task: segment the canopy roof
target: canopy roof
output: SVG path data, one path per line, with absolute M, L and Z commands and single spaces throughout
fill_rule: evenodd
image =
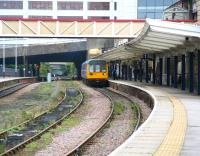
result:
M 136 38 L 125 44 L 116 48 L 110 50 L 101 55 L 97 57 L 100 58 L 108 60 L 118 60 L 132 58 L 136 57 L 141 56 L 144 54 L 153 53 L 159 53 L 173 51 L 177 51 L 184 48 L 192 47 L 200 38 L 200 26 L 183 23 L 181 23 L 166 21 L 147 19 L 143 28 L 137 36 Z

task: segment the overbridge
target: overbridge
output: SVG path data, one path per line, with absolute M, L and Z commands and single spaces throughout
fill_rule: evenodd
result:
M 76 38 L 133 38 L 136 36 L 137 32 L 141 30 L 141 29 L 144 25 L 145 20 L 95 20 L 97 21 L 91 20 L 64 20 L 44 19 L 0 19 L 0 37 L 36 37 L 40 38 L 44 37 L 49 38 L 71 38 L 69 37 Z

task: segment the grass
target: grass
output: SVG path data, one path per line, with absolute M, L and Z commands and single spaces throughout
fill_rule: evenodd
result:
M 0 132 L 10 128 L 23 122 L 31 119 L 47 111 L 48 110 L 52 110 L 56 106 L 57 106 L 58 102 L 61 101 L 64 96 L 64 92 L 66 87 L 76 87 L 79 85 L 75 82 L 65 81 L 55 81 L 57 82 L 47 83 L 42 83 L 37 87 L 30 92 L 27 93 L 21 96 L 14 101 L 5 109 L 0 109 L 0 118 L 1 122 L 0 127 Z M 75 103 L 79 100 L 79 97 L 75 97 L 77 98 L 72 102 Z M 17 105 L 17 107 L 22 107 L 18 109 L 16 109 L 13 105 Z
M 53 138 L 53 134 L 50 132 L 46 133 L 45 134 L 41 136 L 40 140 L 36 141 L 33 142 L 27 145 L 24 151 L 27 152 L 33 152 L 43 148 L 47 145 L 52 142 Z
M 119 115 L 124 112 L 125 108 L 124 104 L 122 102 L 116 101 L 114 103 L 114 115 Z
M 3 153 L 5 150 L 5 145 L 0 143 L 0 153 Z

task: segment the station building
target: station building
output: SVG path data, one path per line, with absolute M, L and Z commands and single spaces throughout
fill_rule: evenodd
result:
M 102 0 L 46 0 L 40 1 L 42 0 L 0 0 L 0 18 L 38 18 L 67 19 L 71 18 L 72 19 L 143 19 L 148 18 L 155 19 L 159 19 L 163 18 L 163 11 L 168 7 L 172 5 L 179 0 Z

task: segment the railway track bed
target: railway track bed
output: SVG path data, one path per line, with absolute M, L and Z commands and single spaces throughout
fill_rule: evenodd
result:
M 141 119 L 140 116 L 140 111 L 136 104 L 133 101 L 119 93 L 113 92 L 112 90 L 106 89 L 96 89 L 105 95 L 109 97 L 113 104 L 113 110 L 112 114 L 107 122 L 100 127 L 96 132 L 95 134 L 91 135 L 91 137 L 86 140 L 81 145 L 74 149 L 75 150 L 68 155 L 76 155 L 105 156 L 109 154 L 127 139 L 132 133 L 132 132 L 138 128 Z
M 81 104 L 83 97 L 80 91 L 74 91 L 77 89 L 67 89 L 67 96 L 73 94 L 71 95 L 78 93 L 82 97 L 81 100 L 78 105 L 71 105 L 73 104 L 67 102 L 66 95 L 65 96 L 65 97 L 58 106 L 54 108 L 51 112 L 47 113 L 44 114 L 38 117 L 23 125 L 21 125 L 13 129 L 11 129 L 5 132 L 3 136 L 1 136 L 0 143 L 1 154 L 0 155 L 9 155 L 14 153 L 19 149 L 23 148 L 27 144 L 36 139 L 51 128 L 54 127 L 61 122 L 65 118 Z
M 29 83 L 18 83 L 16 84 L 15 84 L 6 88 L 0 90 L 0 98 L 1 98 L 8 95 L 13 93 L 16 92 L 16 91 L 21 89 L 29 85 Z

